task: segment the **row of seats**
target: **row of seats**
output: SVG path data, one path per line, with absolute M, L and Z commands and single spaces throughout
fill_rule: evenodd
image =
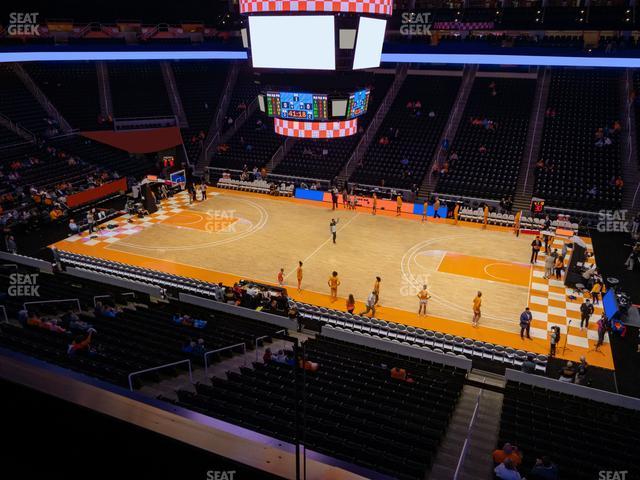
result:
M 42 91 L 74 129 L 93 130 L 99 127 L 98 120 L 100 109 L 98 86 L 98 76 L 95 62 L 68 62 L 25 62 L 23 66 Z
M 359 315 L 353 315 L 348 313 L 307 304 L 291 301 L 292 305 L 296 306 L 302 318 L 322 323 L 324 328 L 332 328 L 354 332 L 362 335 L 375 337 L 419 347 L 439 353 L 470 358 L 484 359 L 497 362 L 509 366 L 520 367 L 528 355 L 526 351 L 479 341 L 443 333 L 414 327 Z M 545 373 L 547 364 L 547 356 L 530 353 L 535 360 L 537 370 Z
M 456 152 L 458 159 L 450 159 L 448 172 L 439 178 L 436 189 L 440 193 L 445 193 L 495 199 L 508 195 L 514 195 L 518 178 L 519 169 L 526 141 L 536 82 L 528 79 L 496 78 L 479 77 L 475 79 L 454 139 L 451 146 L 451 152 Z M 482 125 L 473 125 L 472 119 L 487 120 L 489 129 Z
M 375 139 L 369 147 L 362 162 L 351 176 L 350 182 L 372 185 L 381 185 L 407 189 L 420 184 L 426 173 L 451 110 L 460 84 L 460 77 L 449 77 L 409 75 L 405 80 L 392 105 L 384 119 Z M 421 103 L 421 108 L 412 108 L 407 106 L 417 102 Z M 389 138 L 389 144 L 379 141 L 384 137 Z M 436 115 L 433 117 L 428 116 L 431 111 Z
M 295 441 L 295 381 L 304 381 L 302 430 L 301 443 L 307 448 L 400 479 L 423 479 L 432 462 L 461 392 L 465 376 L 465 371 L 318 336 L 305 342 L 306 359 L 319 365 L 317 370 L 297 374 L 290 365 L 272 361 L 265 364 L 254 363 L 254 368 L 241 368 L 241 373 L 227 372 L 227 379 L 211 378 L 211 385 L 197 384 L 196 393 L 178 390 L 178 405 L 291 442 Z M 409 383 L 392 379 L 389 372 L 392 367 L 404 368 L 415 382 Z
M 294 184 L 287 184 L 283 183 L 279 184 L 274 184 L 265 180 L 244 181 L 227 178 L 220 178 L 216 185 L 219 188 L 225 188 L 234 190 L 258 192 L 259 193 L 269 193 L 276 192 L 282 196 L 293 196 L 295 188 Z M 271 185 L 274 185 L 274 190 L 272 190 Z
M 164 306 L 146 304 L 147 308 L 141 306 L 144 298 L 136 297 L 136 307 L 124 306 L 115 318 L 88 315 L 82 311 L 78 312 L 79 319 L 93 326 L 97 331 L 92 342 L 93 354 L 68 357 L 67 348 L 75 335 L 65 334 L 31 326 L 3 325 L 0 332 L 0 345 L 29 354 L 55 364 L 74 369 L 119 385 L 127 385 L 127 378 L 130 373 L 189 358 L 189 354 L 183 352 L 182 347 L 191 339 L 203 339 L 206 350 L 215 350 L 232 345 L 243 343 L 248 350 L 254 348 L 258 337 L 267 343 L 278 327 L 232 315 L 211 312 L 197 307 L 178 303 Z M 80 289 L 81 306 L 87 311 L 95 301 L 112 302 L 101 297 L 90 297 L 119 289 L 101 284 L 58 275 L 53 278 L 45 278 L 41 274 L 38 278 L 39 292 L 38 305 L 28 305 L 29 312 L 37 312 L 40 318 L 57 317 L 71 307 L 77 310 L 75 301 L 56 303 L 50 300 L 71 299 Z M 189 314 L 192 318 L 203 319 L 208 323 L 203 329 L 175 323 L 172 319 L 175 314 Z M 9 298 L 9 311 L 12 315 L 21 307 Z M 191 356 L 197 364 L 202 364 L 204 359 L 200 356 Z M 220 354 L 208 356 L 210 361 L 221 360 Z M 146 377 L 151 380 L 159 380 L 155 373 Z M 0 278 L 2 284 L 9 284 L 7 276 Z M 176 375 L 183 367 L 179 367 L 171 372 Z
M 547 108 L 555 111 L 555 115 L 545 118 L 539 157 L 545 168 L 537 173 L 533 195 L 545 199 L 548 205 L 583 210 L 597 210 L 605 208 L 619 208 L 622 200 L 622 190 L 616 188 L 611 181 L 622 174 L 619 132 L 607 132 L 620 117 L 620 96 L 621 74 L 616 70 L 590 70 L 561 69 L 552 71 Z M 595 133 L 600 127 L 611 140 L 611 145 L 597 146 Z
M 517 445 L 524 454 L 521 472 L 529 472 L 536 459 L 548 454 L 557 465 L 562 478 L 581 479 L 589 480 L 602 477 L 602 472 L 627 472 L 626 478 L 639 478 L 640 468 L 637 460 L 640 455 L 640 443 L 633 441 L 640 427 L 640 412 L 516 382 L 509 381 L 506 385 L 500 423 L 499 446 L 507 442 Z

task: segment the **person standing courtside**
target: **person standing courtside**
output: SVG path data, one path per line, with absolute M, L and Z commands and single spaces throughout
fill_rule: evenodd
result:
M 380 295 L 380 289 L 381 277 L 377 276 L 376 277 L 376 281 L 374 282 L 373 293 L 374 291 L 376 297 L 375 304 L 377 306 L 379 305 Z
M 301 293 L 301 285 L 303 277 L 303 262 L 299 260 L 299 264 L 298 267 L 296 271 L 297 281 L 297 291 Z
M 332 240 L 334 244 L 336 244 L 337 232 L 337 224 L 339 221 L 339 219 L 333 219 L 332 217 L 330 224 L 330 231 L 332 236 Z
M 428 303 L 430 296 L 427 289 L 427 284 L 423 285 L 423 289 L 419 291 L 417 295 L 419 299 L 419 310 L 418 315 L 425 315 L 426 317 L 426 311 Z
M 340 286 L 340 282 L 337 271 L 333 271 L 328 281 L 328 285 L 330 288 L 330 297 L 332 302 L 335 302 L 337 299 L 337 291 L 339 284 Z
M 531 340 L 530 334 L 530 330 L 532 318 L 532 314 L 529 307 L 526 307 L 524 311 L 520 314 L 520 335 L 521 339 L 524 339 L 524 335 L 526 332 L 526 338 Z
M 403 202 L 402 197 L 399 193 L 397 196 L 397 199 L 396 216 L 400 216 L 402 211 L 402 204 Z
M 587 331 L 588 330 L 590 318 L 594 311 L 594 307 L 592 303 L 591 303 L 589 299 L 585 299 L 585 300 L 580 307 L 581 316 L 580 329 L 582 330 L 586 327 Z
M 376 215 L 377 211 L 377 197 L 376 193 L 374 193 L 372 199 L 372 215 Z
M 535 264 L 537 261 L 538 255 L 540 250 L 542 246 L 542 243 L 539 236 L 535 236 L 537 237 L 532 241 L 531 246 L 532 250 L 530 262 L 531 264 Z
M 366 310 L 358 314 L 361 315 L 365 315 L 371 312 L 371 318 L 375 317 L 376 311 L 376 305 L 377 297 L 375 293 L 375 291 L 372 291 L 367 298 L 365 306 L 366 306 Z
M 434 214 L 433 215 L 434 219 L 437 218 L 441 218 L 440 215 L 439 211 L 441 204 L 441 203 L 438 197 L 435 197 L 434 206 L 433 205 L 434 210 Z
M 482 292 L 478 291 L 476 296 L 473 301 L 473 314 L 472 327 L 478 327 L 479 321 L 481 316 Z
M 203 179 L 201 184 L 202 198 L 203 201 L 207 199 L 207 185 L 204 179 Z

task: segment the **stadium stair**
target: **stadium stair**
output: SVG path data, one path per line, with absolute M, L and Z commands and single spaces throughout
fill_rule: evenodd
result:
M 66 120 L 37 85 L 23 67 L 18 63 L 13 63 L 13 72 L 18 76 L 25 86 L 32 94 L 48 115 L 56 121 L 60 128 L 64 133 L 68 133 L 72 131 L 70 124 Z
M 196 164 L 195 171 L 196 174 L 203 174 L 205 167 L 209 165 L 211 149 L 215 146 L 222 132 L 221 131 L 225 114 L 228 110 L 231 102 L 232 95 L 239 73 L 239 63 L 233 62 L 229 70 L 225 84 L 224 92 L 219 103 L 212 121 L 209 127 L 205 138 L 203 151 Z
M 268 174 L 273 172 L 274 170 L 281 162 L 292 149 L 296 142 L 296 137 L 288 137 L 273 155 L 269 161 L 265 166 L 265 168 Z
M 173 71 L 171 67 L 167 61 L 162 61 L 160 64 L 161 70 L 168 96 L 172 111 L 178 120 L 178 124 L 180 128 L 188 128 L 189 126 L 187 118 L 177 86 Z
M 551 73 L 547 66 L 543 69 L 539 69 L 534 101 L 529 124 L 529 130 L 525 147 L 525 154 L 522 159 L 519 173 L 519 177 L 514 200 L 514 211 L 521 210 L 526 211 L 529 209 L 532 196 L 535 178 L 533 173 L 540 149 L 545 115 L 544 114 L 546 108 L 550 85 Z
M 14 134 L 23 139 L 31 143 L 35 143 L 36 137 L 31 131 L 12 121 L 9 118 L 2 114 L 0 114 L 0 125 Z
M 463 77 L 453 109 L 451 111 L 448 121 L 439 141 L 437 150 L 430 162 L 429 167 L 420 187 L 419 194 L 419 198 L 427 198 L 434 188 L 438 178 L 430 174 L 432 166 L 435 162 L 439 162 L 445 158 L 441 147 L 443 140 L 448 138 L 451 143 L 462 118 L 469 95 L 474 82 L 476 73 L 478 69 L 478 65 L 467 65 L 463 73 Z
M 101 114 L 106 117 L 113 117 L 113 104 L 110 83 L 107 66 L 104 61 L 96 62 L 98 82 L 99 96 Z
M 393 104 L 395 99 L 403 84 L 408 72 L 408 67 L 405 63 L 396 68 L 395 78 L 386 95 L 352 154 L 338 176 L 338 184 L 344 184 L 354 172 L 366 153 L 369 146 L 376 136 L 377 131 L 381 126 L 387 113 Z

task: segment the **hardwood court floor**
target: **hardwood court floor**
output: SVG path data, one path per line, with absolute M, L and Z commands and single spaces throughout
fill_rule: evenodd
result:
M 519 340 L 518 316 L 528 304 L 532 270 L 529 261 L 531 237 L 516 237 L 509 229 L 496 227 L 481 230 L 477 225 L 453 225 L 448 220 L 421 222 L 418 216 L 404 214 L 399 218 L 393 213 L 384 211 L 375 216 L 367 209 L 331 211 L 328 204 L 210 188 L 209 200 L 191 205 L 166 205 L 155 219 L 146 220 L 121 239 L 113 238 L 104 242 L 61 241 L 57 248 L 217 282 L 233 283 L 241 278 L 274 284 L 280 267 L 285 269 L 285 283 L 292 297 L 306 302 L 344 309 L 346 296 L 352 292 L 358 301 L 357 313 L 371 290 L 376 276 L 382 277 L 380 303 L 376 317 L 543 353 L 548 351 L 548 339 Z M 478 290 L 483 292 L 481 329 L 470 327 L 472 301 Z M 416 295 L 425 283 L 432 296 L 428 309 L 428 317 L 417 317 L 418 301 Z M 338 271 L 341 282 L 338 301 L 330 303 L 327 281 L 332 270 Z M 296 269 L 299 259 L 304 263 L 303 292 L 296 292 Z M 338 219 L 337 244 L 332 243 L 329 227 L 330 218 Z M 593 361 L 607 367 L 610 360 L 598 354 Z M 579 357 L 584 352 L 573 348 L 567 358 Z

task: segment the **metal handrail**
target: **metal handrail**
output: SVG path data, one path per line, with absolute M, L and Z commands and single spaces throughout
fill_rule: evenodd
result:
M 37 304 L 54 303 L 66 302 L 70 301 L 74 301 L 77 303 L 78 311 L 82 310 L 81 309 L 81 306 L 78 298 L 71 298 L 69 299 L 49 300 L 43 301 L 39 301 L 27 302 L 23 303 L 23 307 L 26 311 L 27 309 L 27 305 Z
M 130 390 L 134 392 L 132 381 L 133 376 L 169 367 L 178 365 L 184 363 L 188 363 L 189 374 L 190 380 L 192 384 L 194 383 L 192 373 L 191 360 L 186 359 L 183 360 L 159 366 L 130 373 L 128 376 L 128 381 Z
M 256 361 L 256 363 L 259 359 L 258 348 L 258 341 L 267 338 L 271 337 L 273 335 L 264 335 L 266 336 L 257 337 L 255 340 Z M 275 332 L 274 333 L 276 334 L 281 333 L 285 333 L 286 335 L 286 329 L 282 329 Z
M 480 389 L 477 396 L 474 410 L 471 419 L 469 423 L 468 430 L 458 462 L 456 468 L 453 478 L 453 480 L 457 480 L 465 460 L 467 452 L 470 439 L 477 416 L 482 395 L 484 389 Z M 486 379 L 483 379 L 482 384 L 485 384 Z
M 235 348 L 239 346 L 242 346 L 243 350 L 243 355 L 246 354 L 246 344 L 244 343 L 240 343 L 214 350 L 209 351 L 204 353 L 203 355 L 205 367 L 205 376 L 208 372 L 208 362 L 207 358 L 210 354 L 219 352 Z M 246 365 L 246 357 L 244 360 L 244 365 Z

